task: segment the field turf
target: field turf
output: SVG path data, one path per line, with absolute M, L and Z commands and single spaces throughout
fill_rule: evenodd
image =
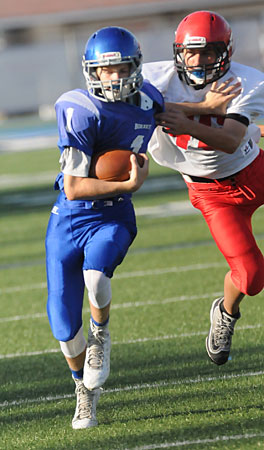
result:
M 169 186 L 164 191 L 135 195 L 135 205 L 138 212 L 138 235 L 124 262 L 117 270 L 112 282 L 113 296 L 110 325 L 112 339 L 111 374 L 103 390 L 97 410 L 99 426 L 89 430 L 72 430 L 71 421 L 75 408 L 74 384 L 58 345 L 51 333 L 46 315 L 46 290 L 44 236 L 53 199 L 52 180 L 56 173 L 58 155 L 56 150 L 0 154 L 1 169 L 0 222 L 0 296 L 1 302 L 0 325 L 0 378 L 1 382 L 0 403 L 0 449 L 101 450 L 145 450 L 171 448 L 188 449 L 264 449 L 264 413 L 263 409 L 264 389 L 264 294 L 244 299 L 241 306 L 242 316 L 235 329 L 230 362 L 220 368 L 211 363 L 205 351 L 205 338 L 209 329 L 209 313 L 212 301 L 222 293 L 223 279 L 228 267 L 217 249 L 200 214 L 191 212 L 177 216 L 177 200 L 179 207 L 187 198 L 186 189 L 172 192 Z M 264 252 L 264 209 L 260 208 L 254 215 L 253 225 L 258 245 Z M 176 178 L 174 174 L 151 163 L 150 178 L 165 177 L 169 180 Z M 89 316 L 87 294 L 84 309 L 84 327 L 87 331 Z M 159 214 L 160 206 L 165 207 L 165 213 Z

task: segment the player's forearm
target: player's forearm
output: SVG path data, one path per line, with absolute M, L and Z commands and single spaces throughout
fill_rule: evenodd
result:
M 97 199 L 111 197 L 122 194 L 126 192 L 126 187 L 125 182 L 106 181 L 89 178 L 70 177 L 64 176 L 64 190 L 67 197 L 69 200 L 88 199 Z
M 147 168 L 141 169 L 140 174 L 136 171 L 131 172 L 130 179 L 126 181 L 108 181 L 91 178 L 81 177 L 75 177 L 67 175 L 64 175 L 64 190 L 67 197 L 69 200 L 88 199 L 86 200 L 108 198 L 137 191 L 143 183 L 147 175 Z
M 165 133 L 175 135 L 173 136 L 185 135 L 189 135 L 203 142 L 213 149 L 222 151 L 226 153 L 234 153 L 239 146 L 245 134 L 247 126 L 235 120 L 227 118 L 225 119 L 223 127 L 216 128 L 214 127 L 205 125 L 196 120 L 192 120 L 180 111 L 166 112 L 156 115 L 156 121 L 157 125 L 161 125 L 163 128 Z
M 212 128 L 195 121 L 189 120 L 186 128 L 186 132 L 182 134 L 189 134 L 193 137 L 203 142 L 214 149 L 222 151 L 226 153 L 230 154 L 234 153 L 240 144 L 241 138 L 234 133 L 231 133 L 228 129 L 228 131 L 223 128 Z
M 200 102 L 194 103 L 189 102 L 177 103 L 171 103 L 169 102 L 165 103 L 165 110 L 168 111 L 177 111 L 175 110 L 182 111 L 186 116 L 197 115 L 204 115 L 211 114 L 214 109 L 204 101 Z

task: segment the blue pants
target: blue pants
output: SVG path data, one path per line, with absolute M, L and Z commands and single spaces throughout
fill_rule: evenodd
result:
M 103 272 L 106 276 L 111 278 L 115 269 L 123 260 L 137 233 L 134 209 L 130 200 L 114 201 L 111 207 L 108 201 L 99 200 L 94 202 L 86 201 L 67 201 L 61 193 L 58 200 L 53 207 L 48 225 L 46 237 L 46 261 L 48 292 L 47 310 L 50 324 L 54 337 L 61 341 L 71 341 L 82 325 L 82 313 L 84 290 L 83 270 L 91 269 Z

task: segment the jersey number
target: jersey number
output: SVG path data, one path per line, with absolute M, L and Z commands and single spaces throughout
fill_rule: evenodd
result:
M 134 153 L 138 153 L 140 149 L 142 146 L 144 139 L 144 135 L 138 135 L 133 141 L 130 146 L 132 150 Z
M 176 137 L 176 145 L 181 148 L 186 150 L 190 146 L 194 148 L 213 150 L 213 148 L 209 146 L 205 143 L 189 135 L 179 135 L 174 137 Z M 212 126 L 212 123 L 222 126 L 224 122 L 224 117 L 222 116 L 215 116 L 205 115 L 203 116 L 199 116 L 199 123 L 206 125 L 210 127 Z M 192 116 L 188 117 L 192 120 L 198 120 Z

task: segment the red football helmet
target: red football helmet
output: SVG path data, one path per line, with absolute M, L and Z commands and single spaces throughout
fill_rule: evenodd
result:
M 208 84 L 222 77 L 228 71 L 230 64 L 230 59 L 233 51 L 232 46 L 232 32 L 230 27 L 226 20 L 221 16 L 213 12 L 207 11 L 197 11 L 186 16 L 180 23 L 175 33 L 175 41 L 173 45 L 175 65 L 181 80 L 192 86 L 196 89 L 202 89 Z M 208 64 L 197 66 L 189 66 L 185 64 L 184 49 L 203 49 L 209 45 L 216 52 L 216 61 L 212 64 Z

